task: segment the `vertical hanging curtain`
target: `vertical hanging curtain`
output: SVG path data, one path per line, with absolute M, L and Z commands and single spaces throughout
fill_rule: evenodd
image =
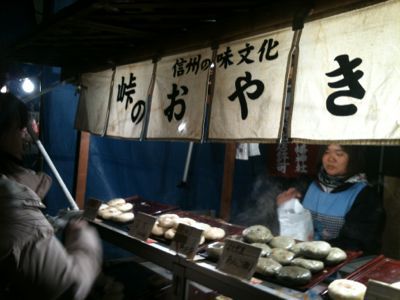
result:
M 139 63 L 126 65 L 117 67 L 115 72 L 113 88 L 111 97 L 109 118 L 107 128 L 106 135 L 110 136 L 133 139 L 140 139 L 144 123 L 147 106 L 147 102 L 154 64 L 150 61 L 146 61 Z
M 92 73 L 86 73 L 81 76 L 81 90 L 79 103 L 75 122 L 75 126 L 78 130 L 90 132 L 91 134 L 104 135 L 106 128 L 109 109 L 109 101 L 112 81 L 114 72 L 110 70 L 100 72 Z
M 389 1 L 305 24 L 300 41 L 298 62 L 294 92 L 294 99 L 290 130 L 290 136 L 294 141 L 323 142 L 338 141 L 344 143 L 390 143 L 400 139 L 400 91 L 398 87 L 400 80 L 400 1 Z
M 291 47 L 293 32 L 290 27 L 289 28 L 219 45 L 216 61 L 215 72 L 215 84 L 211 110 L 208 139 L 213 140 L 244 140 L 264 142 L 268 140 L 276 141 L 279 134 L 281 115 L 283 107 L 283 100 L 286 94 L 285 87 L 285 79 L 289 52 Z
M 209 72 L 212 61 L 212 49 L 200 49 L 200 50 L 162 58 L 157 64 L 157 68 L 151 104 L 148 124 L 146 136 L 147 139 L 165 139 L 200 140 L 202 136 L 203 125 L 205 112 L 205 105 L 207 96 Z

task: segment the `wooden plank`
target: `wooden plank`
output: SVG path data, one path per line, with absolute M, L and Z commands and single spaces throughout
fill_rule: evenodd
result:
M 221 197 L 220 210 L 220 218 L 228 222 L 230 218 L 231 204 L 234 176 L 234 172 L 236 149 L 236 143 L 227 143 L 225 147 L 224 171 L 223 178 L 222 193 Z
M 88 162 L 90 143 L 90 133 L 86 132 L 80 132 L 78 139 L 78 155 L 77 159 L 78 163 L 77 167 L 75 187 L 75 200 L 79 208 L 83 210 L 85 199 L 87 176 Z

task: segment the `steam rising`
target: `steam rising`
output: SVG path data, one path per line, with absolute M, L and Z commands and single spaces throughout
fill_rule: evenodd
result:
M 246 206 L 243 211 L 233 218 L 233 223 L 239 224 L 243 226 L 260 225 L 265 225 L 270 229 L 273 235 L 279 235 L 279 224 L 277 212 L 276 197 L 282 192 L 286 190 L 290 187 L 296 187 L 304 195 L 309 182 L 309 180 L 305 178 L 293 179 L 287 179 L 262 175 L 257 178 L 254 184 L 253 189 L 251 194 L 246 202 Z

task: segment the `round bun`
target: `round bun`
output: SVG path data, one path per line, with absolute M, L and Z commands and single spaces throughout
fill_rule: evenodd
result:
M 359 282 L 353 280 L 343 279 L 337 279 L 330 283 L 328 287 L 328 293 L 329 297 L 333 300 L 360 300 L 364 299 L 364 297 L 366 290 L 366 286 Z
M 151 233 L 156 236 L 163 236 L 165 232 L 168 229 L 159 225 L 158 221 L 156 221 L 153 226 Z
M 114 207 L 109 207 L 107 208 L 102 210 L 98 212 L 99 216 L 103 218 L 103 219 L 107 219 L 107 220 L 112 218 L 119 214 L 121 214 L 121 211 Z
M 182 224 L 180 223 L 190 226 L 192 226 L 197 223 L 195 220 L 187 217 L 185 217 L 181 218 L 175 219 L 173 226 L 176 230 L 178 228 L 179 224 Z
M 169 228 L 174 226 L 176 220 L 179 219 L 179 216 L 175 214 L 162 214 L 164 215 L 160 215 L 158 218 L 159 225 L 163 227 Z
M 104 203 L 102 203 L 99 208 L 98 211 L 99 211 L 109 208 L 109 205 L 108 205 Z
M 125 199 L 121 198 L 115 198 L 110 200 L 106 203 L 110 206 L 115 206 L 119 205 L 124 204 L 126 203 Z
M 133 204 L 129 203 L 122 203 L 120 204 L 114 206 L 114 207 L 123 212 L 128 212 L 132 210 L 133 208 Z
M 132 221 L 134 218 L 134 214 L 131 212 L 127 212 L 123 213 L 119 212 L 121 213 L 111 217 L 111 220 L 118 222 L 124 223 L 127 222 Z
M 172 228 L 171 228 L 167 230 L 166 230 L 164 234 L 164 237 L 167 239 L 172 240 L 174 237 L 176 233 L 176 229 Z
M 212 227 L 207 230 L 204 231 L 203 234 L 205 238 L 205 239 L 210 240 L 217 240 L 222 239 L 225 235 L 225 230 L 224 230 L 221 228 L 216 227 Z

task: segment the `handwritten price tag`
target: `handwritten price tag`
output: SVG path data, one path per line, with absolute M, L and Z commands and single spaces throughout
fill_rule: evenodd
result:
M 155 223 L 157 218 L 153 216 L 140 212 L 138 212 L 135 217 L 133 225 L 131 226 L 129 230 L 129 234 L 141 240 L 146 241 L 150 234 Z
M 400 290 L 394 287 L 393 287 L 386 283 L 370 279 L 369 279 L 365 296 L 365 299 L 372 300 L 389 300 L 400 299 Z
M 197 251 L 198 246 L 200 242 L 203 230 L 181 223 L 179 224 L 175 235 L 170 247 L 173 250 L 177 252 L 186 255 L 187 259 L 192 259 L 195 255 Z
M 98 210 L 102 203 L 102 201 L 92 198 L 91 198 L 86 201 L 84 207 L 83 218 L 87 219 L 88 220 L 94 220 L 97 215 Z
M 255 271 L 257 264 L 259 258 L 261 253 L 261 248 L 255 247 L 245 243 L 236 240 L 226 239 L 225 243 L 221 257 L 218 262 L 217 269 L 226 273 L 242 278 L 249 280 L 253 275 Z

